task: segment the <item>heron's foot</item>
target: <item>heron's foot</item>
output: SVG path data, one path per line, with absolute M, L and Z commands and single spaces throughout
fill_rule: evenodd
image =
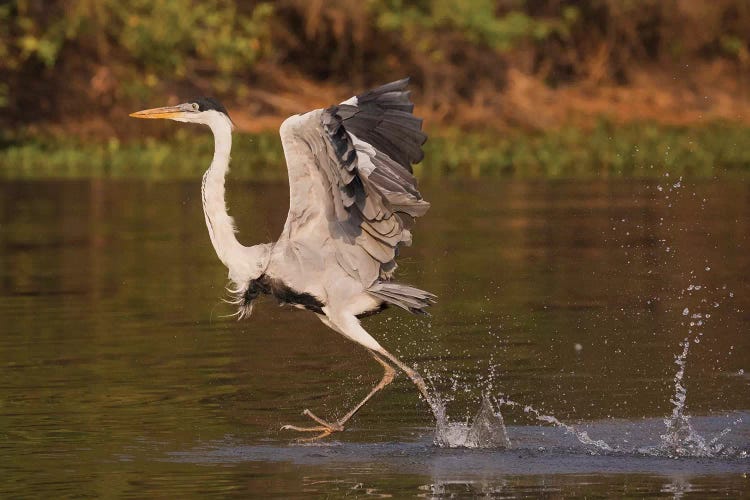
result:
M 330 435 L 333 431 L 332 429 L 322 426 L 302 427 L 291 425 L 285 425 L 281 427 L 281 430 L 291 430 L 301 432 L 319 432 L 319 434 L 315 436 L 308 438 L 299 438 L 295 441 L 300 442 L 310 442 L 318 440 L 326 437 Z
M 285 425 L 281 427 L 281 430 L 291 430 L 301 432 L 319 432 L 319 435 L 308 438 L 301 438 L 297 440 L 300 442 L 309 442 L 324 438 L 335 432 L 339 432 L 344 430 L 344 426 L 339 423 L 330 423 L 314 415 L 310 410 L 307 409 L 303 411 L 303 415 L 307 416 L 319 424 L 318 426 L 302 427 L 291 425 Z
M 343 431 L 344 429 L 343 425 L 338 422 L 334 423 L 330 423 L 318 417 L 314 414 L 308 409 L 303 410 L 303 415 L 307 416 L 322 426 L 326 428 L 331 429 L 331 432 L 339 431 Z

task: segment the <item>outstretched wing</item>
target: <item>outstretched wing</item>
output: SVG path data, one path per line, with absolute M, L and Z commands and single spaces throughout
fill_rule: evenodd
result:
M 407 89 L 408 79 L 390 83 L 328 108 L 290 117 L 282 125 L 280 132 L 286 156 L 290 183 L 290 208 L 283 237 L 310 245 L 328 245 L 334 249 L 337 262 L 353 277 L 359 279 L 366 288 L 379 279 L 389 279 L 395 270 L 398 245 L 411 243 L 411 226 L 414 218 L 424 215 L 430 206 L 419 193 L 411 165 L 423 159 L 422 146 L 428 137 L 421 130 L 422 120 L 412 115 L 413 107 Z

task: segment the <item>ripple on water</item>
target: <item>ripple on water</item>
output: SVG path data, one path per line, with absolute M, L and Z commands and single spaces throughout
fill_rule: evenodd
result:
M 500 474 L 536 475 L 547 474 L 649 473 L 663 475 L 745 473 L 750 471 L 750 459 L 746 451 L 739 451 L 750 439 L 750 430 L 737 428 L 737 432 L 726 436 L 728 448 L 738 449 L 737 454 L 712 457 L 669 457 L 642 450 L 658 443 L 664 425 L 660 418 L 637 420 L 604 420 L 581 425 L 581 430 L 610 444 L 613 449 L 604 451 L 585 445 L 563 428 L 543 426 L 508 426 L 507 431 L 514 447 L 494 449 L 442 448 L 433 444 L 433 433 L 423 428 L 418 439 L 411 442 L 356 443 L 335 441 L 291 447 L 286 440 L 250 445 L 229 437 L 220 441 L 208 442 L 189 449 L 167 452 L 160 461 L 199 464 L 226 464 L 250 462 L 286 462 L 301 465 L 328 467 L 366 465 L 372 473 L 406 472 L 443 478 L 460 477 L 479 477 Z M 693 424 L 701 433 L 710 433 L 721 429 L 726 424 L 726 417 L 694 417 Z M 749 413 L 736 413 L 733 418 L 749 418 Z

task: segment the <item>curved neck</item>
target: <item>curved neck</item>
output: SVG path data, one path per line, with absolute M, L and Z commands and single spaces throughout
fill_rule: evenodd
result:
M 239 243 L 235 236 L 234 220 L 227 213 L 225 198 L 225 176 L 228 170 L 232 140 L 232 126 L 229 118 L 220 113 L 212 113 L 206 124 L 210 127 L 214 135 L 215 149 L 212 164 L 203 176 L 202 191 L 202 202 L 206 222 L 211 241 L 219 258 L 230 271 L 230 278 L 236 281 L 235 277 L 239 277 L 242 269 L 246 266 L 243 257 L 245 247 Z

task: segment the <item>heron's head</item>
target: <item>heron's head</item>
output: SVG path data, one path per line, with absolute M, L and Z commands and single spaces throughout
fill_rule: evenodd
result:
M 200 97 L 178 105 L 144 110 L 129 114 L 131 117 L 147 119 L 169 119 L 182 122 L 198 123 L 209 125 L 220 117 L 230 121 L 228 113 L 225 107 L 215 99 L 210 97 Z

